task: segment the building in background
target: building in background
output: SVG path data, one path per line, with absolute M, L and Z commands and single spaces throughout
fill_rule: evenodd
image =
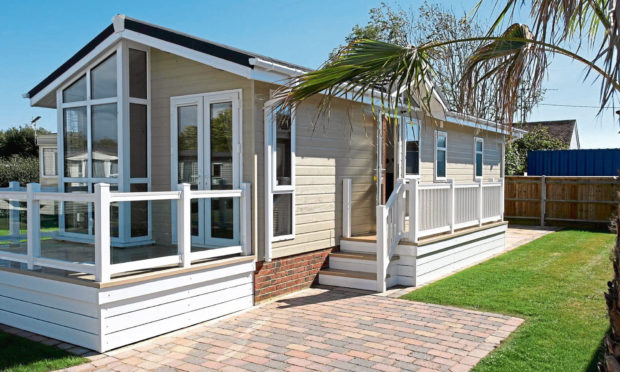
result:
M 572 119 L 570 120 L 542 121 L 528 122 L 522 124 L 521 128 L 528 131 L 532 130 L 539 126 L 546 128 L 550 134 L 566 143 L 569 149 L 581 149 L 578 130 L 578 126 L 576 120 Z

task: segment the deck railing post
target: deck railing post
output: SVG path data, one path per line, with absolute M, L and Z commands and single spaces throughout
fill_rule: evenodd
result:
M 40 202 L 35 199 L 35 193 L 42 191 L 39 183 L 29 183 L 27 186 L 27 254 L 28 260 L 27 267 L 29 270 L 33 269 L 35 258 L 40 257 Z
M 408 240 L 411 242 L 416 243 L 418 242 L 419 220 L 419 179 L 413 179 L 408 183 L 409 189 L 409 235 Z
M 504 220 L 505 196 L 505 178 L 501 176 L 500 181 L 500 220 L 502 221 Z
M 352 188 L 351 179 L 346 178 L 343 179 L 342 214 L 342 237 L 347 238 L 351 238 L 351 208 L 352 192 Z
M 109 281 L 111 276 L 110 269 L 110 260 L 111 256 L 110 247 L 110 185 L 106 183 L 99 183 L 95 185 L 95 200 L 94 204 L 95 218 L 95 264 L 96 268 L 95 275 L 95 281 L 100 282 L 104 282 Z
M 242 194 L 240 202 L 241 214 L 240 212 L 241 219 L 240 234 L 241 238 L 242 254 L 248 256 L 252 254 L 252 249 L 251 238 L 252 234 L 251 227 L 251 215 L 252 217 L 251 208 L 251 185 L 248 183 L 242 183 L 241 186 Z
M 455 184 L 455 180 L 453 179 L 449 179 L 448 181 L 450 185 L 450 234 L 454 233 L 455 229 L 455 223 L 456 205 Z
M 177 185 L 180 192 L 180 197 L 177 202 L 177 234 L 178 254 L 180 257 L 182 267 L 191 267 L 191 185 L 187 183 Z M 241 207 L 243 208 L 243 203 Z
M 387 222 L 388 212 L 386 207 L 382 205 L 376 206 L 376 245 L 377 243 L 376 251 L 377 273 L 376 278 L 377 292 L 381 293 L 385 292 L 387 288 L 386 279 L 387 274 L 385 261 L 386 262 L 388 239 Z
M 541 179 L 541 187 L 540 208 L 540 226 L 545 226 L 546 203 L 546 176 L 542 174 Z
M 19 240 L 20 230 L 19 200 L 9 200 L 9 209 L 10 207 L 9 216 L 9 232 L 10 236 L 14 239 Z M 20 187 L 19 182 L 15 181 L 11 181 L 9 184 L 9 191 L 19 191 Z
M 482 227 L 483 213 L 483 183 L 482 179 L 479 179 L 478 182 L 479 183 L 478 190 L 478 225 Z

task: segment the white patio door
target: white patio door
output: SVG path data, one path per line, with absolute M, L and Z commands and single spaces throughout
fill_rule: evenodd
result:
M 171 110 L 173 166 L 173 185 L 180 183 L 190 183 L 192 190 L 223 190 L 238 189 L 240 184 L 240 147 L 239 92 L 231 91 L 171 98 Z M 196 246 L 213 247 L 239 245 L 239 199 L 223 198 L 221 199 L 193 199 L 191 207 L 191 223 L 192 245 Z

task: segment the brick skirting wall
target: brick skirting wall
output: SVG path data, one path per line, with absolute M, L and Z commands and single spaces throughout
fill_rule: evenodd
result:
M 328 266 L 328 255 L 336 248 L 329 248 L 275 259 L 270 262 L 257 262 L 254 277 L 254 294 L 256 303 L 278 296 L 310 287 L 317 278 L 320 269 Z

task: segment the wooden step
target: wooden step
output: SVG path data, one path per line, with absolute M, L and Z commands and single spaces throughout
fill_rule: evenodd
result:
M 376 261 L 376 254 L 369 253 L 355 252 L 332 252 L 329 257 L 348 259 L 353 259 L 371 261 Z
M 319 275 L 324 275 L 351 278 L 369 280 L 376 281 L 376 273 L 372 273 L 357 271 L 344 270 L 338 269 L 329 268 L 325 269 L 319 271 Z

